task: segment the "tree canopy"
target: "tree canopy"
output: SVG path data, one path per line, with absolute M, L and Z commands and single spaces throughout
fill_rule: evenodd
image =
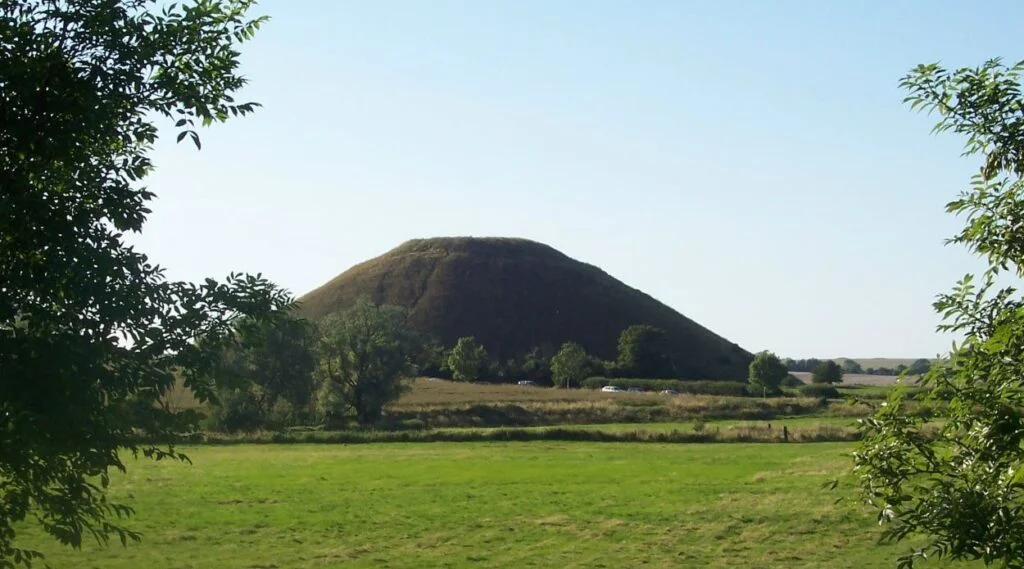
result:
M 842 382 L 843 374 L 842 368 L 833 360 L 827 360 L 817 365 L 812 372 L 812 382 L 822 384 L 834 384 Z
M 906 368 L 906 373 L 914 375 L 922 375 L 928 372 L 931 366 L 931 362 L 927 359 L 917 359 Z
M 487 350 L 471 336 L 466 336 L 458 339 L 455 345 L 450 351 L 446 359 L 446 367 L 451 371 L 453 378 L 458 381 L 470 381 L 478 379 L 488 360 Z
M 783 381 L 788 375 L 788 369 L 775 354 L 769 351 L 761 351 L 755 355 L 749 366 L 749 383 L 767 393 L 773 393 L 778 392 Z
M 236 326 L 239 336 L 239 345 L 230 347 L 222 356 L 222 369 L 229 377 L 236 377 L 251 382 L 257 390 L 258 405 L 266 411 L 273 407 L 280 398 L 296 405 L 307 405 L 311 400 L 314 386 L 313 373 L 316 362 L 313 343 L 313 325 L 309 322 L 289 315 L 278 319 L 274 322 L 256 322 L 251 319 L 244 319 Z
M 552 377 L 554 385 L 568 388 L 574 385 L 578 385 L 586 378 L 590 365 L 590 358 L 582 347 L 578 343 L 566 342 L 551 360 Z
M 636 377 L 653 378 L 669 378 L 673 376 L 674 372 L 671 359 L 668 353 L 667 337 L 664 330 L 647 324 L 638 324 L 630 326 L 621 332 L 618 343 L 618 356 L 617 363 L 620 373 L 630 374 Z
M 76 3 L 24 0 L 0 0 L 0 225 L 0 447 L 0 565 L 25 563 L 39 554 L 15 546 L 16 524 L 30 518 L 60 542 L 78 548 L 89 535 L 104 543 L 113 535 L 124 542 L 138 535 L 118 525 L 117 518 L 131 514 L 130 508 L 108 502 L 104 494 L 112 470 L 125 470 L 123 447 L 150 457 L 179 457 L 173 447 L 137 444 L 137 433 L 158 437 L 194 426 L 195 415 L 174 413 L 162 400 L 178 375 L 200 400 L 210 400 L 216 391 L 209 375 L 221 347 L 233 340 L 232 321 L 241 314 L 263 321 L 290 304 L 288 295 L 260 276 L 229 275 L 225 281 L 177 282 L 168 280 L 160 267 L 125 242 L 125 234 L 142 232 L 154 194 L 140 183 L 153 168 L 149 156 L 161 124 L 174 125 L 178 138 L 201 146 L 196 127 L 251 113 L 257 105 L 233 100 L 246 81 L 238 73 L 238 44 L 250 38 L 263 20 L 245 17 L 252 2 L 241 0 L 165 6 L 143 0 Z
M 259 322 L 249 318 L 239 319 L 235 326 L 238 343 L 229 346 L 222 352 L 215 374 L 220 387 L 218 394 L 218 404 L 214 405 L 207 425 L 226 431 L 252 430 L 274 426 L 281 427 L 300 416 L 307 417 L 315 388 L 313 373 L 316 366 L 316 357 L 314 353 L 314 328 L 311 322 L 286 315 L 273 322 Z
M 795 360 L 791 358 L 787 358 L 782 361 L 789 371 L 794 372 L 812 372 L 814 368 L 820 364 L 822 360 L 814 358 Z
M 327 316 L 319 325 L 320 337 L 318 343 L 318 374 L 323 381 L 318 402 L 327 426 L 336 426 L 344 423 L 345 419 L 353 416 L 359 424 L 372 424 L 380 419 L 385 405 L 397 399 L 415 373 L 415 362 L 419 355 L 421 342 L 418 336 L 406 326 L 406 311 L 400 307 L 374 304 L 362 298 L 353 307 L 344 312 Z
M 901 80 L 911 107 L 939 113 L 935 131 L 956 133 L 966 139 L 964 155 L 980 159 L 980 167 L 965 190 L 945 207 L 948 212 L 965 217 L 965 227 L 949 241 L 964 246 L 987 261 L 988 267 L 979 279 L 969 273 L 933 304 L 944 320 L 938 329 L 963 336 L 944 361 L 934 364 L 919 382 L 930 389 L 916 403 L 946 408 L 945 421 L 937 430 L 925 424 L 928 418 L 907 405 L 904 390 L 898 388 L 864 425 L 864 437 L 854 457 L 858 479 L 865 501 L 877 511 L 879 521 L 887 526 L 885 537 L 896 541 L 914 537 L 922 544 L 899 561 L 906 568 L 925 557 L 977 560 L 1009 569 L 1024 567 L 1024 425 L 1021 414 L 1024 403 L 1024 300 L 1013 286 L 997 286 L 998 277 L 1016 281 L 1024 274 L 1024 101 L 1020 88 L 1024 62 L 1009 66 L 992 59 L 981 66 L 948 70 L 936 64 L 920 65 Z

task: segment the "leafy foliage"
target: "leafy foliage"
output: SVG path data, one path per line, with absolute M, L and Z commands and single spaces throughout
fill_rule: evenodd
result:
M 263 408 L 262 404 L 254 390 L 245 386 L 241 387 L 225 387 L 219 390 L 216 404 L 212 406 L 206 427 L 214 431 L 233 432 L 251 432 L 269 427 L 269 419 L 267 410 Z
M 572 342 L 564 343 L 556 355 L 552 358 L 551 363 L 552 378 L 555 385 L 568 388 L 579 383 L 586 378 L 590 368 L 590 358 L 580 345 Z
M 342 313 L 328 316 L 320 323 L 318 348 L 319 360 L 317 372 L 322 382 L 317 404 L 328 426 L 338 426 L 352 416 L 361 424 L 371 424 L 380 420 L 385 405 L 398 399 L 415 372 L 415 362 L 420 353 L 421 341 L 418 335 L 406 326 L 406 311 L 399 307 L 374 304 L 363 298 L 355 306 Z
M 769 351 L 761 351 L 755 355 L 749 367 L 749 383 L 759 389 L 764 393 L 777 393 L 784 379 L 789 375 L 786 367 L 776 355 Z
M 834 384 L 842 382 L 843 374 L 842 368 L 833 360 L 826 360 L 815 367 L 812 373 L 812 382 L 820 384 Z
M 153 195 L 139 183 L 152 170 L 149 154 L 159 132 L 155 120 L 173 120 L 180 139 L 201 146 L 196 127 L 254 111 L 255 103 L 236 103 L 232 97 L 246 82 L 237 72 L 237 44 L 250 38 L 264 20 L 245 18 L 252 1 L 205 1 L 156 9 L 156 3 L 142 0 L 77 3 L 30 0 L 0 0 L 0 225 L 0 435 L 0 566 L 26 563 L 40 554 L 15 547 L 16 525 L 29 517 L 60 542 L 78 548 L 90 536 L 105 544 L 112 536 L 124 543 L 139 536 L 116 523 L 132 511 L 105 499 L 111 469 L 124 470 L 121 447 L 152 458 L 183 458 L 173 447 L 134 445 L 137 432 L 154 436 L 191 428 L 197 419 L 193 414 L 175 414 L 161 402 L 178 374 L 201 401 L 214 398 L 215 387 L 209 375 L 221 347 L 233 340 L 231 321 L 240 314 L 263 320 L 291 302 L 285 293 L 259 276 L 231 275 L 223 282 L 172 282 L 144 255 L 125 244 L 125 233 L 142 231 Z
M 618 357 L 617 364 L 619 372 L 637 377 L 670 378 L 675 375 L 670 357 L 666 334 L 663 329 L 645 324 L 631 325 L 621 332 L 618 343 Z
M 931 362 L 926 359 L 917 359 L 906 368 L 906 373 L 913 375 L 922 375 L 928 372 L 931 366 Z
M 865 373 L 871 375 L 894 376 L 901 375 L 907 368 L 907 366 L 901 364 L 893 368 L 884 367 L 870 368 L 865 369 Z
M 825 383 L 812 383 L 814 384 L 804 385 L 799 387 L 799 392 L 802 396 L 819 398 L 836 399 L 842 397 L 841 393 L 832 385 Z
M 426 335 L 422 335 L 421 340 L 421 344 L 415 364 L 419 373 L 429 377 L 443 377 L 450 378 L 447 374 L 445 362 L 446 356 L 446 352 L 443 346 L 436 338 Z
M 781 386 L 790 388 L 803 386 L 805 383 L 794 375 L 790 373 L 781 381 Z
M 509 361 L 505 367 L 505 378 L 509 380 L 531 380 L 540 383 L 546 383 L 552 381 L 551 356 L 538 347 L 535 347 L 522 356 Z
M 794 372 L 811 372 L 821 363 L 821 359 L 814 358 L 795 360 L 791 358 L 787 358 L 782 361 L 789 371 Z
M 895 389 L 884 406 L 864 422 L 864 440 L 853 458 L 865 500 L 878 511 L 878 521 L 887 525 L 886 538 L 897 540 L 923 535 L 926 544 L 900 559 L 900 567 L 912 567 L 915 561 L 930 556 L 978 560 L 1010 569 L 1024 567 L 1024 432 L 1021 415 L 1024 400 L 1024 303 L 1014 287 L 996 288 L 997 276 L 1019 279 L 1024 273 L 1024 98 L 1020 92 L 1024 62 L 1008 67 L 994 59 L 978 67 L 948 71 L 936 64 L 918 66 L 901 81 L 911 107 L 940 113 L 934 132 L 954 132 L 967 137 L 964 155 L 981 157 L 981 165 L 968 188 L 946 206 L 948 212 L 966 216 L 966 225 L 949 243 L 962 244 L 985 259 L 989 266 L 978 283 L 969 273 L 948 294 L 940 295 L 934 305 L 944 320 L 939 330 L 961 334 L 965 340 L 953 346 L 948 360 L 933 365 L 920 383 L 931 389 L 919 398 L 925 402 L 948 398 L 947 418 L 938 433 L 931 436 L 923 429 L 924 418 L 907 412 L 907 401 L 902 389 Z
M 222 402 L 230 400 L 235 411 L 244 411 L 242 415 L 223 409 L 215 411 L 216 427 L 228 430 L 243 430 L 270 426 L 270 414 L 282 401 L 293 409 L 308 407 L 314 391 L 313 371 L 316 366 L 314 350 L 314 330 L 310 322 L 287 315 L 272 323 L 241 319 L 235 327 L 239 342 L 229 347 L 222 353 L 217 372 L 218 378 L 226 385 Z
M 460 337 L 446 358 L 446 367 L 451 371 L 453 378 L 458 381 L 471 381 L 479 378 L 488 362 L 487 350 L 471 336 Z

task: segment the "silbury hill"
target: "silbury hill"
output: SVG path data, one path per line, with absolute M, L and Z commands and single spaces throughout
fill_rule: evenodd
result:
M 646 294 L 627 285 L 594 266 L 573 259 L 547 245 L 523 239 L 459 237 L 411 240 L 380 256 L 358 264 L 299 299 L 301 312 L 312 320 L 349 307 L 360 297 L 408 308 L 410 326 L 450 346 L 461 336 L 474 336 L 497 362 L 519 357 L 536 347 L 553 354 L 564 341 L 576 341 L 592 354 L 605 359 L 615 359 L 619 332 L 633 324 L 649 324 L 665 330 L 668 349 L 679 374 L 686 379 L 746 380 L 751 354 Z

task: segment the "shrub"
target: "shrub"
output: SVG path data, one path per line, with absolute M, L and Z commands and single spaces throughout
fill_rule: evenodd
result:
M 799 390 L 800 394 L 807 397 L 823 398 L 832 399 L 841 397 L 840 393 L 834 386 L 827 384 L 808 384 L 800 387 Z
M 207 427 L 212 430 L 226 432 L 250 432 L 265 428 L 268 423 L 268 418 L 261 410 L 259 403 L 254 394 L 247 389 L 225 389 L 218 394 L 219 404 L 213 406 L 208 421 Z
M 787 374 L 787 376 L 782 380 L 781 385 L 783 387 L 793 388 L 798 387 L 805 385 L 805 382 L 795 376 L 791 374 Z
M 832 360 L 828 360 L 818 365 L 812 372 L 812 382 L 822 384 L 842 383 L 843 372 L 841 367 Z
M 305 406 L 296 405 L 280 397 L 271 408 L 267 420 L 267 424 L 268 428 L 280 429 L 282 428 L 308 425 L 314 422 L 314 418 L 310 414 Z

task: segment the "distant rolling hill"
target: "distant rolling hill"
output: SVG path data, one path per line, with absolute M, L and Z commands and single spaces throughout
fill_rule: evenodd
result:
M 689 379 L 746 380 L 751 354 L 648 295 L 621 282 L 596 267 L 577 261 L 546 245 L 524 239 L 459 237 L 411 240 L 382 255 L 357 265 L 299 299 L 302 313 L 314 319 L 350 307 L 360 295 L 377 302 L 403 306 L 410 310 L 409 322 L 415 329 L 432 334 L 449 347 L 461 336 L 473 335 L 486 347 L 492 358 L 502 361 L 525 354 L 535 346 L 552 353 L 565 341 L 577 341 L 590 353 L 613 360 L 620 331 L 633 324 L 650 324 L 664 329 L 682 375 Z

